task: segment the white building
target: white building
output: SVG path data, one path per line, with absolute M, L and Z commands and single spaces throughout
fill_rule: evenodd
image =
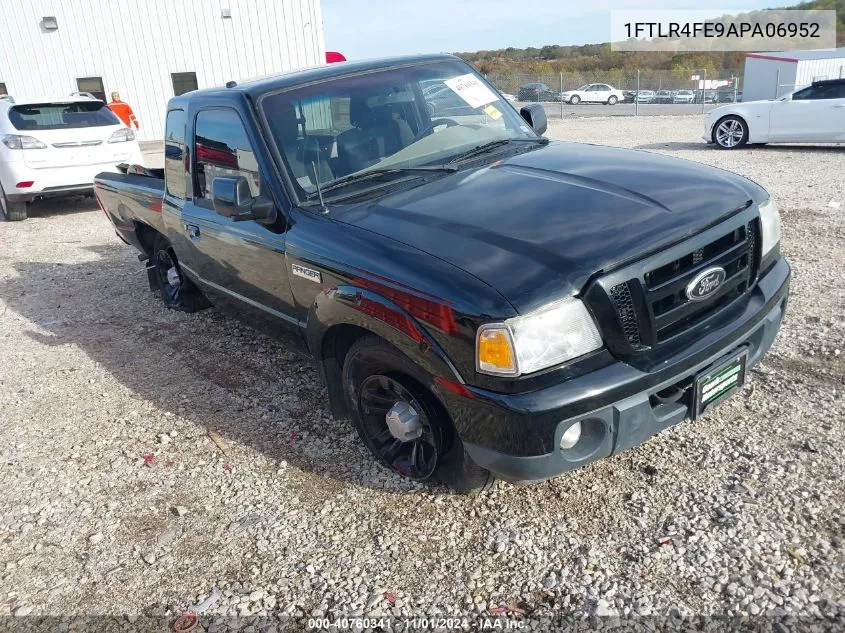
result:
M 326 63 L 320 0 L 3 0 L 0 15 L 0 94 L 7 93 L 19 101 L 65 96 L 75 92 L 89 92 L 105 99 L 114 90 L 132 107 L 140 123 L 140 140 L 163 139 L 165 105 L 170 97 L 193 89 L 225 84 L 228 80 L 237 80 Z
M 764 53 L 751 53 L 746 56 L 743 89 L 743 101 L 773 99 L 818 80 L 828 79 L 845 78 L 845 48 L 834 49 Z

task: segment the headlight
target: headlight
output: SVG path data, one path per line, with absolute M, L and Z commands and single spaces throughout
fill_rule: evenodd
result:
M 113 143 L 126 142 L 131 141 L 135 139 L 135 135 L 134 131 L 128 128 L 122 128 L 115 131 L 106 142 Z
M 781 236 L 779 211 L 774 203 L 770 198 L 758 206 L 761 220 L 762 239 L 761 256 L 764 257 L 779 243 Z
M 476 344 L 476 368 L 481 373 L 504 376 L 515 376 L 531 373 L 570 360 L 601 348 L 602 340 L 594 321 L 580 299 L 568 298 L 527 315 L 516 317 L 501 323 L 485 324 L 479 328 Z

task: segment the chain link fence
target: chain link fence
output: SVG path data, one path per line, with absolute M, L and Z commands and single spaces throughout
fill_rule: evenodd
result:
M 650 70 L 613 69 L 605 71 L 591 71 L 552 73 L 490 73 L 485 76 L 494 86 L 517 102 L 560 103 L 559 116 L 573 113 L 571 106 L 584 106 L 591 102 L 602 103 L 614 102 L 629 106 L 606 114 L 670 114 L 674 111 L 685 114 L 704 110 L 715 104 L 742 101 L 743 72 L 739 69 L 724 69 L 719 71 L 695 70 Z M 554 117 L 557 113 L 555 107 L 546 107 L 547 114 Z M 652 105 L 675 106 L 674 108 L 641 108 Z M 568 91 L 577 91 L 579 95 L 574 101 Z M 613 100 L 609 99 L 611 94 L 617 97 Z M 584 92 L 590 93 L 585 99 Z

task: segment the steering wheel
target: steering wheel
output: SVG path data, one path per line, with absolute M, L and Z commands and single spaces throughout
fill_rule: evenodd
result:
M 429 134 L 437 127 L 441 125 L 445 125 L 448 127 L 452 127 L 460 125 L 459 123 L 452 119 L 448 118 L 439 118 L 435 119 L 432 119 L 429 125 L 419 132 L 414 139 L 415 141 Z

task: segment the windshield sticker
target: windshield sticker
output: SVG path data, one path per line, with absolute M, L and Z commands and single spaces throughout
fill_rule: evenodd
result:
M 494 120 L 498 120 L 502 117 L 502 113 L 494 106 L 491 104 L 484 107 L 484 111 L 488 116 Z
M 460 76 L 454 77 L 443 82 L 473 108 L 477 108 L 493 102 L 497 100 L 496 95 L 476 77 L 473 74 L 469 73 Z

